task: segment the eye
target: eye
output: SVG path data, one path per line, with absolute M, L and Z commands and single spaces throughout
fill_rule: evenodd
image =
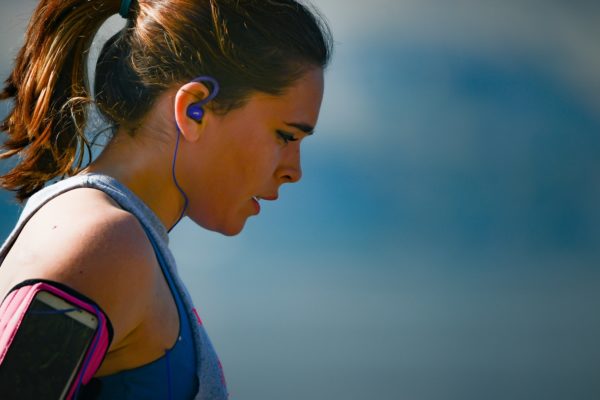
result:
M 293 136 L 293 135 L 280 130 L 276 130 L 277 134 L 281 140 L 283 140 L 286 145 L 287 143 L 297 141 L 298 139 Z

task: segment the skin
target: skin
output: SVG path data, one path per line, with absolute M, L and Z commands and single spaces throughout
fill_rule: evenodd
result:
M 227 235 L 239 234 L 249 216 L 257 214 L 256 196 L 274 201 L 282 184 L 296 182 L 301 179 L 300 144 L 317 121 L 323 93 L 323 71 L 317 68 L 309 70 L 279 97 L 255 92 L 243 106 L 224 115 L 213 113 L 208 105 L 202 123 L 197 123 L 186 116 L 187 106 L 210 95 L 202 83 L 189 83 L 164 92 L 133 134 L 120 130 L 98 158 L 83 173 L 96 172 L 113 176 L 130 189 L 147 204 L 167 228 L 174 225 L 183 210 L 183 199 L 171 178 L 171 165 L 177 136 L 176 123 L 181 132 L 176 168 L 177 180 L 190 200 L 185 214 L 200 226 Z M 0 267 L 0 298 L 4 297 L 10 288 L 26 279 L 41 278 L 63 282 L 96 301 L 108 315 L 113 325 L 115 336 L 97 377 L 146 364 L 162 356 L 165 350 L 173 346 L 180 330 L 176 306 L 146 235 L 136 218 L 123 210 L 107 195 L 97 189 L 79 188 L 52 199 L 28 221 Z
M 241 231 L 248 217 L 256 213 L 253 196 L 275 199 L 282 184 L 296 182 L 301 179 L 300 144 L 309 134 L 289 124 L 311 127 L 316 125 L 323 92 L 323 76 L 321 70 L 313 70 L 308 73 L 282 96 L 275 97 L 262 94 L 256 94 L 246 106 L 233 111 L 222 117 L 209 113 L 202 124 L 190 124 L 189 118 L 182 120 L 180 126 L 185 124 L 190 133 L 184 133 L 187 143 L 181 150 L 181 168 L 191 172 L 180 177 L 190 200 L 189 217 L 203 227 L 229 235 L 235 235 Z M 290 136 L 293 141 L 286 141 L 281 134 Z M 182 98 L 181 102 L 185 105 L 187 100 Z

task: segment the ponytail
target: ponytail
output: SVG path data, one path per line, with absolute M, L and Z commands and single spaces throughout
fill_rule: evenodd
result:
M 21 161 L 6 174 L 0 177 L 0 184 L 3 188 L 14 191 L 18 200 L 22 202 L 44 186 L 47 181 L 59 176 L 72 175 L 80 169 L 86 152 L 90 154 L 90 146 L 84 134 L 88 106 L 91 101 L 87 78 L 87 56 L 94 36 L 104 21 L 119 10 L 120 2 L 116 0 L 87 1 L 83 0 L 42 0 L 35 10 L 26 32 L 25 41 L 16 58 L 13 70 L 0 94 L 0 100 L 13 99 L 12 109 L 0 125 L 0 130 L 5 132 L 8 137 L 3 144 L 0 159 L 7 159 L 17 155 Z

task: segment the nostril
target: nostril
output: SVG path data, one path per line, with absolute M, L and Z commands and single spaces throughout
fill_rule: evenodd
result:
M 295 183 L 299 181 L 301 177 L 301 175 L 299 172 L 298 174 L 286 175 L 283 176 L 283 178 L 286 182 L 291 183 Z
M 284 183 L 295 183 L 299 181 L 301 179 L 302 175 L 302 170 L 298 167 L 294 167 L 296 168 L 285 168 L 287 169 L 281 171 L 278 175 L 280 180 Z

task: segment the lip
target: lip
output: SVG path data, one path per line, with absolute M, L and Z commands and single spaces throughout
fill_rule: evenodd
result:
M 266 197 L 260 196 L 260 200 L 261 199 L 269 201 L 274 201 L 278 199 L 278 195 L 276 193 L 275 195 L 269 196 L 264 196 Z
M 255 209 L 255 214 L 253 215 L 258 215 L 260 212 L 260 206 L 259 202 L 256 197 L 255 199 L 254 197 L 251 199 Z

